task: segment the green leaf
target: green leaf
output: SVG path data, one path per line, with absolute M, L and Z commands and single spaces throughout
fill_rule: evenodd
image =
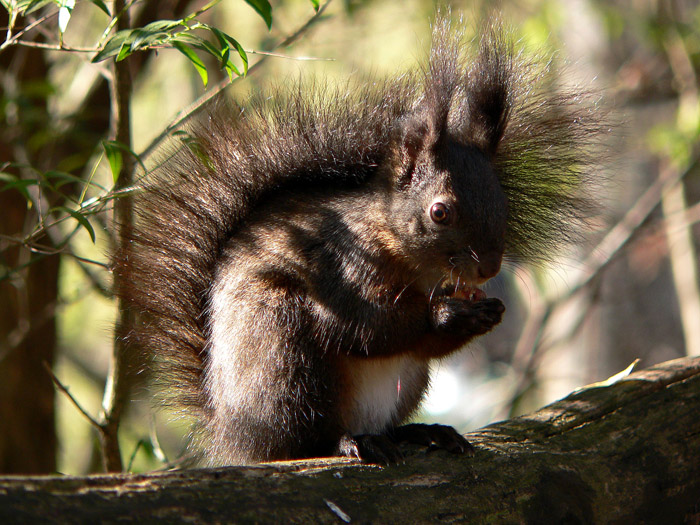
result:
M 32 202 L 32 199 L 27 189 L 29 186 L 38 185 L 39 181 L 35 179 L 21 179 L 17 176 L 9 173 L 0 172 L 0 180 L 6 181 L 6 184 L 0 185 L 0 192 L 15 189 L 28 201 L 30 206 Z
M 114 141 L 102 141 L 103 146 L 109 163 L 113 178 L 114 183 L 117 182 L 123 162 L 122 153 L 122 148 L 120 144 Z
M 107 41 L 102 50 L 98 52 L 92 60 L 93 64 L 107 59 L 120 53 L 121 50 L 127 40 L 131 36 L 132 30 L 123 30 L 116 33 L 112 38 Z
M 111 16 L 111 14 L 105 3 L 101 0 L 88 0 L 99 8 L 109 16 Z
M 167 41 L 173 37 L 172 30 L 183 25 L 181 21 L 177 20 L 159 20 L 148 24 L 141 28 L 137 28 L 132 31 L 132 35 L 133 39 L 129 39 L 132 51 L 153 45 L 161 44 Z
M 181 20 L 169 20 L 165 19 L 163 20 L 159 20 L 152 22 L 140 29 L 150 33 L 164 32 L 168 32 L 180 26 L 184 25 Z
M 26 15 L 31 13 L 50 3 L 57 3 L 50 0 L 26 0 L 17 2 L 17 9 L 22 13 Z
M 123 153 L 131 155 L 145 172 L 146 168 L 138 154 L 121 142 L 110 140 L 104 140 L 102 143 L 112 171 L 114 183 L 116 183 L 122 164 L 123 159 L 122 157 Z
M 151 32 L 147 31 L 142 28 L 133 29 L 130 37 L 125 41 L 130 44 L 130 49 L 132 52 L 140 49 L 149 47 L 149 46 L 161 44 L 170 38 L 170 34 L 166 32 Z
M 48 180 L 52 188 L 57 189 L 66 184 L 73 183 L 78 184 L 82 186 L 85 182 L 82 178 L 66 172 L 55 170 L 51 170 L 43 174 L 44 178 Z
M 245 0 L 264 20 L 269 30 L 272 24 L 272 9 L 270 4 L 268 0 Z
M 119 62 L 127 57 L 131 54 L 132 54 L 132 49 L 128 42 L 124 42 L 117 55 L 115 59 L 115 61 Z
M 59 206 L 55 209 L 59 210 L 64 211 L 77 220 L 80 225 L 87 230 L 90 236 L 93 244 L 97 241 L 96 240 L 95 230 L 85 216 L 79 212 L 71 209 L 64 206 Z
M 0 180 L 6 181 L 9 182 L 13 182 L 19 178 L 15 175 L 8 173 L 4 172 L 0 172 Z
M 189 46 L 207 53 L 215 58 L 219 63 L 221 69 L 226 69 L 229 65 L 235 67 L 229 60 L 229 50 L 227 45 L 225 49 L 220 49 L 213 44 L 206 40 L 194 35 L 182 35 L 188 37 L 182 40 L 187 40 Z
M 320 4 L 319 0 L 310 0 L 313 6 L 315 11 L 318 12 L 319 8 L 320 8 Z
M 103 48 L 91 61 L 95 63 L 106 59 L 115 56 L 117 61 L 122 60 L 137 50 L 164 43 L 173 37 L 171 31 L 176 28 L 183 25 L 181 20 L 160 20 L 139 28 L 119 31 L 105 44 Z
M 248 58 L 246 53 L 242 46 L 232 37 L 224 32 L 214 27 L 208 27 L 217 38 L 219 41 L 222 48 L 228 51 L 231 47 L 235 48 L 242 60 L 244 68 L 243 75 L 246 75 L 248 70 Z M 240 73 L 236 67 L 230 62 L 230 66 L 240 77 Z
M 203 62 L 196 54 L 192 49 L 185 44 L 181 42 L 176 41 L 172 43 L 176 49 L 186 56 L 194 66 L 199 74 L 206 88 L 208 81 L 208 74 L 205 66 Z
M 211 55 L 219 61 L 221 69 L 234 70 L 239 77 L 240 75 L 237 68 L 229 59 L 229 46 L 225 43 L 221 50 L 208 41 L 198 36 L 187 33 L 177 34 L 175 39 L 173 39 L 173 47 L 176 42 L 181 42 L 186 45 L 205 52 Z

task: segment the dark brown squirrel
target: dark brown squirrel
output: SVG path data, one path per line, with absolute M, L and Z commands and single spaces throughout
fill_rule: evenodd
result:
M 436 445 L 455 452 L 467 451 L 471 445 L 450 426 L 400 425 L 416 411 L 429 383 L 429 363 L 451 354 L 500 323 L 505 305 L 477 288 L 497 274 L 505 256 L 510 262 L 547 260 L 554 250 L 576 237 L 590 202 L 584 197 L 593 145 L 600 129 L 593 107 L 580 93 L 551 94 L 546 68 L 520 58 L 497 23 L 484 30 L 478 52 L 470 61 L 461 37 L 441 16 L 435 21 L 429 67 L 421 73 L 337 89 L 305 82 L 254 99 L 241 109 L 218 105 L 189 130 L 183 145 L 146 176 L 134 203 L 138 219 L 130 235 L 130 248 L 116 255 L 116 271 L 127 281 L 122 296 L 142 317 L 131 338 L 153 353 L 169 403 L 200 418 L 205 454 L 213 464 L 234 464 L 338 454 L 389 463 L 401 458 L 396 442 L 403 440 Z

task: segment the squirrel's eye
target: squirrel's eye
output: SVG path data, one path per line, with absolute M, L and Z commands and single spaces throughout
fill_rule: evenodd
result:
M 430 211 L 430 216 L 433 222 L 438 223 L 444 223 L 448 220 L 449 216 L 449 209 L 444 203 L 440 202 L 436 202 L 431 206 Z

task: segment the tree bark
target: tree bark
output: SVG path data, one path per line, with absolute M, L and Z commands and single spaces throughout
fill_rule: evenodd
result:
M 83 477 L 0 477 L 0 523 L 78 522 L 187 522 L 410 523 L 458 522 L 477 523 L 700 523 L 700 357 L 674 360 L 634 374 L 610 386 L 591 386 L 532 414 L 489 426 L 467 436 L 477 449 L 473 458 L 407 446 L 405 464 L 387 467 L 364 465 L 337 458 L 274 463 L 260 466 L 205 469 L 138 475 L 102 475 Z
M 55 311 L 58 295 L 58 280 L 60 260 L 57 255 L 36 256 L 20 246 L 14 247 L 2 239 L 0 246 L 0 473 L 43 473 L 56 471 L 56 451 L 54 389 L 51 377 L 45 370 L 45 364 L 53 365 L 57 340 Z M 17 120 L 6 118 L 6 111 L 0 111 L 0 170 L 19 174 L 21 170 L 5 165 L 10 159 L 22 162 L 15 154 L 18 149 L 24 150 L 33 137 L 42 131 L 38 124 L 47 113 L 46 98 L 27 94 L 26 86 L 39 83 L 45 76 L 47 66 L 42 52 L 34 49 L 20 48 L 6 50 L 0 57 L 0 91 L 6 105 L 18 110 Z M 0 235 L 20 237 L 28 233 L 42 210 L 29 207 L 25 198 L 17 191 L 0 192 Z M 22 109 L 16 109 L 22 97 L 34 104 L 33 111 L 28 111 L 33 118 L 25 118 Z M 3 7 L 0 11 L 0 27 L 6 27 L 9 21 L 7 13 Z M 48 246 L 52 244 L 49 236 L 42 236 L 37 242 Z M 54 203 L 41 202 L 45 207 Z

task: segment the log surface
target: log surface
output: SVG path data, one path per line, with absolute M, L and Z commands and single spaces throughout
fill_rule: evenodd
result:
M 383 468 L 335 458 L 277 463 L 257 466 L 191 470 L 138 475 L 0 477 L 0 523 L 47 523 L 182 522 L 205 523 L 237 522 L 332 523 L 450 523 L 700 523 L 700 358 L 687 358 L 668 362 L 633 374 L 613 385 L 585 388 L 534 413 L 489 426 L 466 436 L 477 450 L 473 458 L 414 447 L 407 448 L 405 464 Z

